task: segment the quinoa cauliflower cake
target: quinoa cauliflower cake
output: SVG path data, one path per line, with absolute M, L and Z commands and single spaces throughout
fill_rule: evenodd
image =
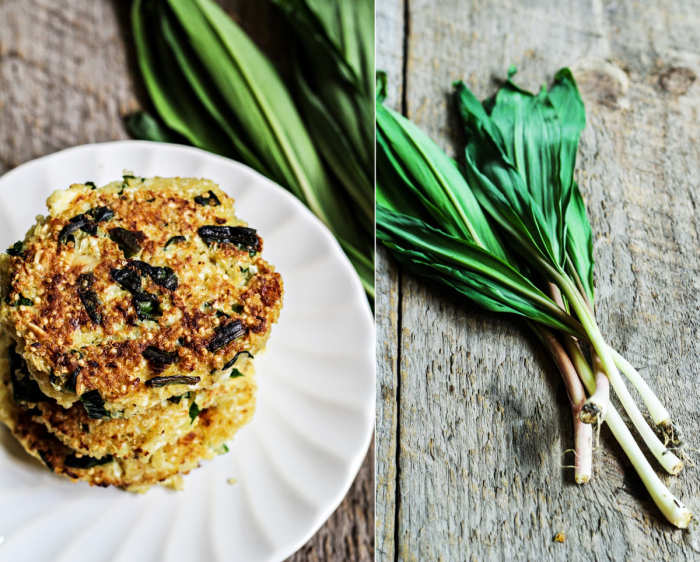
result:
M 128 176 L 98 189 L 92 184 L 77 184 L 53 194 L 47 201 L 49 216 L 39 217 L 35 226 L 0 259 L 0 326 L 11 336 L 41 392 L 66 408 L 81 400 L 90 418 L 127 418 L 145 412 L 168 399 L 211 387 L 229 377 L 236 356 L 244 351 L 254 355 L 264 347 L 282 306 L 283 280 L 261 256 L 262 241 L 255 231 L 235 216 L 233 201 L 211 181 L 185 178 L 142 178 Z
M 145 461 L 156 451 L 165 445 L 173 443 L 193 429 L 200 421 L 196 413 L 217 405 L 249 384 L 243 377 L 252 367 L 252 360 L 245 358 L 236 362 L 236 367 L 230 376 L 205 389 L 192 392 L 188 391 L 181 395 L 166 400 L 142 413 L 126 418 L 100 419 L 90 419 L 84 407 L 79 402 L 67 409 L 50 399 L 38 402 L 32 419 L 43 425 L 64 444 L 79 453 L 98 459 L 108 456 Z
M 98 486 L 118 486 L 140 492 L 157 483 L 180 487 L 181 475 L 227 449 L 225 444 L 253 415 L 255 405 L 254 354 L 263 349 L 282 308 L 283 288 L 281 276 L 261 257 L 262 241 L 254 230 L 235 217 L 233 201 L 208 180 L 177 178 L 140 178 L 129 175 L 100 189 L 88 182 L 55 192 L 47 201 L 49 216 L 40 217 L 24 238 L 0 257 L 0 421 L 7 425 L 28 452 L 41 459 L 54 472 Z

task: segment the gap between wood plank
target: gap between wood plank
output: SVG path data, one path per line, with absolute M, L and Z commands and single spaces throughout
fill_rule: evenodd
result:
M 397 357 L 396 416 L 396 453 L 395 460 L 396 468 L 394 520 L 394 561 L 399 562 L 400 544 L 401 475 L 400 453 L 401 449 L 401 418 L 400 414 L 401 404 L 401 380 L 402 358 L 402 306 L 403 300 L 402 287 L 403 269 L 401 265 L 397 264 Z M 404 0 L 404 14 L 402 65 L 402 86 L 401 105 L 399 109 L 404 116 L 408 118 L 407 90 L 408 56 L 410 28 L 410 0 Z

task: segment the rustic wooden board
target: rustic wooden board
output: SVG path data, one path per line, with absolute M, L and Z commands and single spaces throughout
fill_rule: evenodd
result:
M 129 138 L 123 123 L 124 116 L 147 103 L 136 71 L 129 25 L 129 2 L 101 0 L 87 2 L 80 0 L 0 0 L 0 174 L 32 159 L 75 145 Z M 343 503 L 315 537 L 289 560 L 295 562 L 311 562 L 337 560 L 370 561 L 374 554 L 374 456 L 371 448 L 362 469 Z M 221 3 L 255 39 L 266 52 L 282 60 L 289 50 L 284 48 L 285 35 L 280 33 L 279 20 L 267 2 L 247 2 L 243 0 L 229 0 Z
M 378 560 L 393 560 L 395 556 L 395 534 L 397 483 L 398 403 L 399 323 L 400 276 L 399 268 L 386 249 L 381 246 L 377 247 L 376 269 L 377 374 L 376 398 L 377 402 L 376 433 L 376 455 L 377 463 L 376 486 L 376 547 Z M 384 0 L 376 3 L 376 37 L 377 69 L 387 72 L 388 88 L 388 103 L 398 110 L 402 109 L 402 93 L 404 66 L 404 37 L 405 29 L 404 14 L 405 6 L 403 0 Z
M 376 486 L 376 547 L 378 560 L 393 560 L 395 551 L 395 533 L 397 484 L 398 404 L 398 377 L 399 349 L 398 338 L 399 330 L 398 304 L 400 296 L 399 273 L 398 268 L 385 248 L 378 247 L 376 262 L 376 314 L 378 343 L 377 348 L 377 375 L 376 398 L 377 405 L 376 426 L 376 454 L 377 463 Z
M 700 355 L 699 291 L 700 251 L 697 204 L 700 197 L 700 115 L 700 35 L 697 31 L 700 2 L 544 0 L 517 2 L 506 0 L 408 0 L 405 72 L 402 77 L 404 111 L 453 156 L 463 147 L 457 116 L 451 105 L 451 81 L 462 78 L 483 98 L 492 93 L 512 62 L 520 68 L 519 82 L 532 89 L 551 79 L 558 67 L 572 66 L 587 106 L 588 122 L 581 145 L 578 176 L 596 235 L 598 321 L 608 340 L 633 362 L 684 427 L 689 443 L 700 446 L 700 392 L 695 371 Z M 380 560 L 700 560 L 700 534 L 697 524 L 684 533 L 667 524 L 606 429 L 594 465 L 594 480 L 585 487 L 576 486 L 565 451 L 572 447 L 573 426 L 566 396 L 555 368 L 520 320 L 490 314 L 437 286 L 403 274 L 397 298 L 379 300 L 379 353 L 387 353 L 399 339 L 396 365 L 381 355 L 378 386 L 383 396 L 398 397 L 396 429 L 379 419 L 377 441 L 396 440 L 394 459 L 378 453 L 378 500 L 383 482 L 395 477 L 395 542 L 378 536 L 378 544 L 392 544 Z M 700 474 L 690 467 L 679 477 L 661 478 L 700 517 Z M 396 275 L 390 266 L 379 273 L 381 283 L 391 286 Z M 377 33 L 390 35 L 395 24 L 378 19 Z M 396 64 L 397 60 L 379 49 L 378 66 Z M 552 541 L 559 531 L 567 535 L 564 544 Z

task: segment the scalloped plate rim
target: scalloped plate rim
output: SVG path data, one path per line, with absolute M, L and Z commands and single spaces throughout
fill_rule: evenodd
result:
M 229 166 L 254 181 L 264 183 L 275 192 L 275 197 L 280 197 L 296 208 L 304 219 L 323 231 L 333 249 L 333 256 L 351 277 L 355 300 L 365 303 L 362 314 L 374 330 L 374 319 L 366 299 L 361 283 L 348 259 L 337 241 L 323 223 L 292 194 L 258 172 L 239 162 L 193 147 L 184 145 L 133 140 L 120 140 L 79 145 L 63 149 L 21 164 L 0 176 L 0 191 L 7 189 L 6 184 L 11 184 L 15 178 L 30 169 L 58 161 L 63 157 L 91 149 L 97 149 L 98 153 L 119 147 L 139 147 L 146 151 L 179 152 L 191 154 L 198 158 L 208 159 Z M 294 554 L 312 538 L 335 511 L 346 496 L 362 465 L 371 444 L 374 431 L 375 417 L 376 390 L 373 383 L 371 391 L 372 398 L 364 410 L 365 427 L 362 428 L 364 435 L 361 445 L 347 464 L 348 478 L 332 499 L 329 498 L 325 507 L 303 535 L 298 537 L 294 544 L 286 543 L 276 547 L 266 562 L 278 562 Z M 374 359 L 375 351 L 373 346 L 368 352 Z M 376 363 L 372 361 L 375 370 L 371 378 L 376 379 Z M 0 542 L 0 556 L 2 556 L 2 542 Z M 225 192 L 227 187 L 219 184 Z M 77 183 L 82 178 L 76 178 Z

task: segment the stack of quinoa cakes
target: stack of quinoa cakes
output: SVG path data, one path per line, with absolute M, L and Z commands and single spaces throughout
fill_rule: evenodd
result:
M 226 442 L 252 418 L 255 406 L 253 359 L 265 346 L 282 307 L 283 287 L 281 276 L 261 257 L 262 239 L 234 215 L 233 201 L 208 180 L 127 177 L 98 189 L 94 184 L 77 184 L 53 194 L 47 201 L 49 216 L 39 218 L 26 237 L 0 257 L 0 418 L 30 454 L 40 458 L 54 472 L 101 486 L 114 485 L 141 492 L 156 482 L 180 488 L 183 475 L 202 461 L 227 451 Z

